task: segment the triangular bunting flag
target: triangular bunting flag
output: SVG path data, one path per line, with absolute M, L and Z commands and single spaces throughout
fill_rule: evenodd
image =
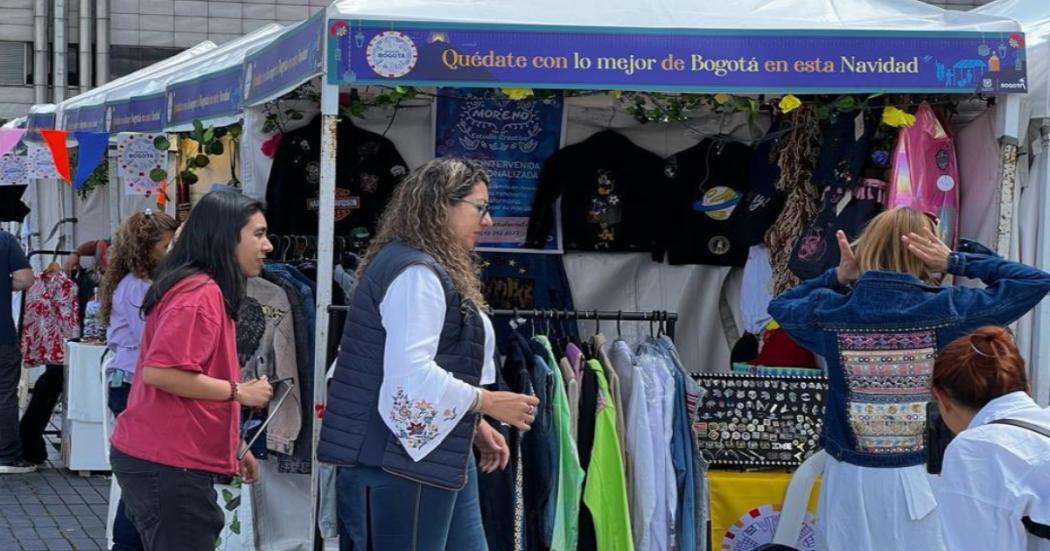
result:
M 11 151 L 17 144 L 25 133 L 26 129 L 10 128 L 0 129 L 0 157 Z
M 79 189 L 100 163 L 104 157 L 108 146 L 109 134 L 93 132 L 75 132 L 74 135 L 79 145 L 76 173 L 73 183 L 74 189 Z
M 68 182 L 72 180 L 70 167 L 68 150 L 66 144 L 67 132 L 60 130 L 39 130 L 41 136 L 50 150 L 53 158 L 56 169 L 61 177 Z

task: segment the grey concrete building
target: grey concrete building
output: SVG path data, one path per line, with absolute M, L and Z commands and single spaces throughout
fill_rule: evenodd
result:
M 329 4 L 329 0 L 0 0 L 0 121 L 23 115 L 32 104 L 56 102 L 153 63 L 204 40 L 222 43 L 272 22 L 289 23 L 302 20 Z M 932 4 L 953 9 L 967 10 L 992 0 L 927 0 Z

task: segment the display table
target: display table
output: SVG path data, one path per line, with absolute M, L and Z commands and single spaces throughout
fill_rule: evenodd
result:
M 106 444 L 106 429 L 105 416 L 110 415 L 107 409 L 106 384 L 101 361 L 107 348 L 100 344 L 84 344 L 77 342 L 67 341 L 67 361 L 65 367 L 64 402 L 61 451 L 63 461 L 68 469 L 75 471 L 110 471 Z
M 792 475 L 787 472 L 750 472 L 711 470 L 709 474 L 710 491 L 711 551 L 751 551 L 760 545 L 773 542 L 785 494 Z M 818 548 L 814 527 L 819 485 L 819 480 L 813 487 L 798 543 L 795 547 L 801 551 L 814 551 Z

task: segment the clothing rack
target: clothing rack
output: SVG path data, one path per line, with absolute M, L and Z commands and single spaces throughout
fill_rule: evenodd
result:
M 678 317 L 677 313 L 665 311 L 634 312 L 624 311 L 570 310 L 530 310 L 508 309 L 496 309 L 489 312 L 492 317 L 503 317 L 533 319 L 543 319 L 556 321 L 563 320 L 570 320 L 579 321 L 584 320 L 607 321 L 616 321 L 618 333 L 620 322 L 650 322 L 651 325 L 657 323 L 666 328 L 665 333 L 673 340 L 675 336 L 675 328 Z
M 629 311 L 566 310 L 530 310 L 508 309 L 494 309 L 488 313 L 493 317 L 536 319 L 542 319 L 554 321 L 565 321 L 569 320 L 578 321 L 588 320 L 603 321 L 616 321 L 618 333 L 620 322 L 648 322 L 652 325 L 657 323 L 666 328 L 665 333 L 674 341 L 676 324 L 679 314 L 666 311 L 633 312 Z M 327 310 L 331 313 L 349 311 L 350 307 L 345 305 L 330 305 Z

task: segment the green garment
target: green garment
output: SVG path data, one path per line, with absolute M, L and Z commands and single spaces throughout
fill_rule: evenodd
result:
M 537 336 L 533 338 L 543 346 L 547 354 L 546 360 L 554 376 L 553 400 L 554 426 L 559 448 L 556 508 L 551 550 L 572 551 L 577 550 L 579 513 L 584 475 L 580 462 L 577 447 L 571 433 L 571 415 L 563 377 L 557 363 L 549 340 L 544 336 Z
M 593 446 L 584 489 L 584 502 L 591 512 L 599 551 L 633 551 L 634 547 L 628 505 L 626 481 L 618 432 L 616 409 L 604 371 L 600 363 L 594 359 L 587 361 L 587 367 L 595 373 L 599 388 L 597 404 L 586 404 L 582 406 L 589 407 L 596 406 L 597 410 L 595 421 Z

